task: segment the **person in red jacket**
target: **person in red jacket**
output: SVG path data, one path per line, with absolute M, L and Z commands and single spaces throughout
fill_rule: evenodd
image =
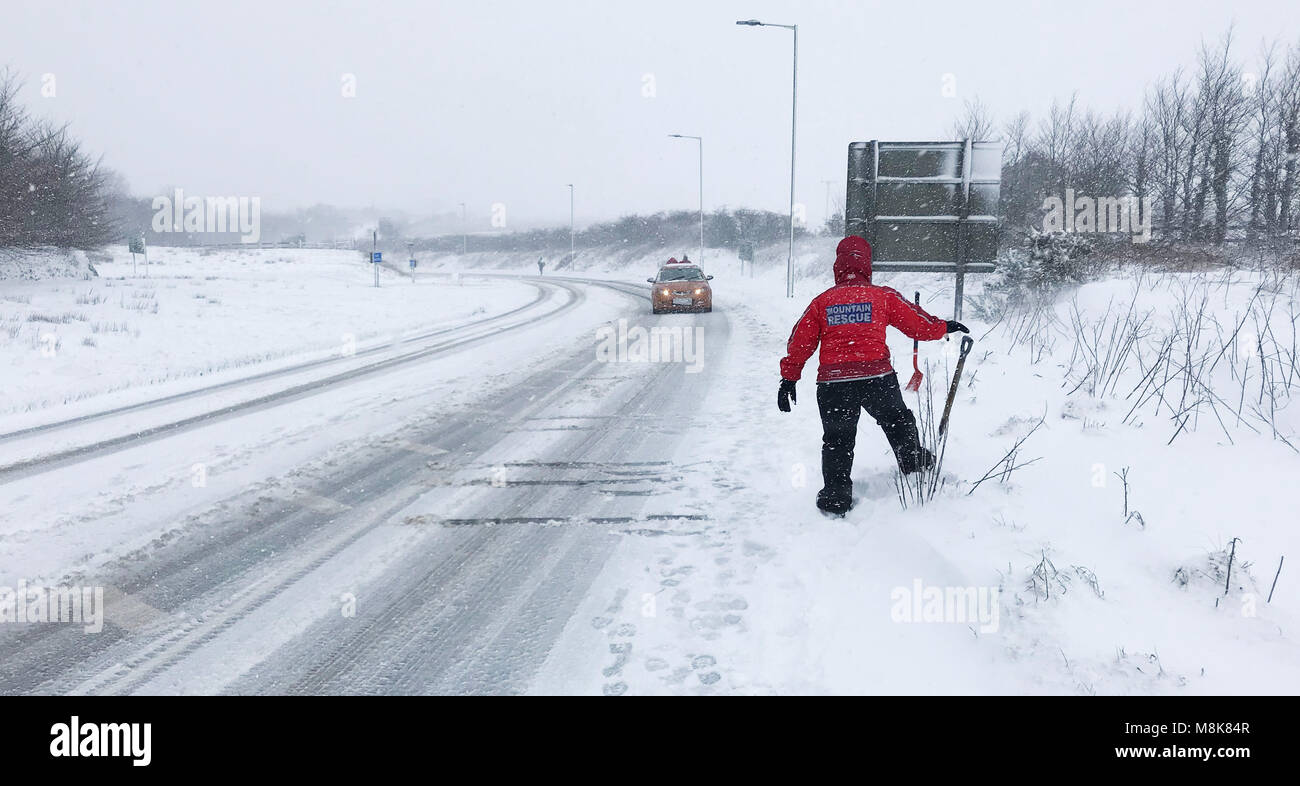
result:
M 871 284 L 871 246 L 864 238 L 849 235 L 837 245 L 834 267 L 835 285 L 814 298 L 792 331 L 780 367 L 782 379 L 778 394 L 778 408 L 789 413 L 804 365 L 820 344 L 816 395 L 823 426 L 822 466 L 824 486 L 816 498 L 819 509 L 842 515 L 853 505 L 851 473 L 860 411 L 864 409 L 883 430 L 902 472 L 911 473 L 933 465 L 934 455 L 920 444 L 915 419 L 904 403 L 886 342 L 886 328 L 892 325 L 914 340 L 937 340 L 955 331 L 970 332 L 958 322 L 936 318 L 905 299 L 896 289 Z

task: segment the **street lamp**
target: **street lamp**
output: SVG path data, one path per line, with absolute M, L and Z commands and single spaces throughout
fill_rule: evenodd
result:
M 703 260 L 704 244 L 704 229 L 703 176 L 702 153 L 702 136 L 697 136 L 674 134 L 669 134 L 671 138 L 692 139 L 698 141 L 699 153 L 699 219 L 700 241 L 700 250 L 697 264 L 702 264 Z
M 826 188 L 826 197 L 824 209 L 824 223 L 828 224 L 830 215 L 830 191 L 832 184 L 836 181 L 830 180 L 824 180 L 822 181 Z
M 794 297 L 793 268 L 793 244 L 795 224 L 794 211 L 796 122 L 797 110 L 797 66 L 798 44 L 798 25 L 791 25 L 764 23 L 755 19 L 739 20 L 735 23 L 742 26 L 775 27 L 791 30 L 793 34 L 793 69 L 792 92 L 791 159 L 790 194 L 789 202 L 790 218 L 789 245 L 787 263 L 787 297 Z
M 571 266 L 576 255 L 574 238 L 575 236 L 574 227 L 574 184 L 566 184 L 570 190 L 571 212 L 570 230 L 571 244 L 570 264 Z

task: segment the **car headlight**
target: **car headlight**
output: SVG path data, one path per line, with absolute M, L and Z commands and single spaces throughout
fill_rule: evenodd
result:
M 700 288 L 695 290 L 695 295 L 699 295 L 703 294 L 704 289 Z
M 669 296 L 670 292 L 667 288 L 661 290 L 661 294 L 665 296 Z

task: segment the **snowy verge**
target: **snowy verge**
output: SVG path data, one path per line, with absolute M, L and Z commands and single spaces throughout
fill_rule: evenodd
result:
M 88 280 L 98 275 L 90 253 L 77 249 L 40 247 L 31 249 L 15 248 L 0 248 L 0 283 L 0 287 L 7 287 L 11 282 L 62 279 Z M 107 256 L 97 252 L 94 256 L 102 260 Z
M 926 506 L 904 509 L 897 496 L 890 454 L 878 428 L 863 416 L 854 471 L 858 505 L 844 520 L 826 519 L 812 505 L 821 479 L 814 357 L 798 387 L 799 403 L 789 415 L 776 410 L 777 364 L 789 331 L 810 297 L 830 282 L 801 281 L 796 299 L 784 299 L 782 277 L 775 271 L 753 280 L 720 275 L 714 283 L 716 309 L 727 311 L 733 332 L 725 352 L 705 355 L 726 370 L 693 419 L 698 437 L 680 450 L 678 464 L 696 466 L 689 494 L 709 507 L 711 522 L 656 539 L 627 539 L 568 628 L 537 683 L 537 692 L 702 693 L 1300 693 L 1300 654 L 1294 638 L 1300 584 L 1284 570 L 1272 591 L 1280 558 L 1300 552 L 1290 479 L 1300 458 L 1285 441 L 1300 425 L 1286 395 L 1277 392 L 1276 437 L 1246 405 L 1239 416 L 1170 385 L 1165 406 L 1130 392 L 1157 363 L 1162 342 L 1203 324 L 1192 356 L 1214 361 L 1220 344 L 1240 354 L 1202 377 L 1220 396 L 1259 401 L 1294 381 L 1280 379 L 1295 325 L 1295 285 L 1255 275 L 1122 275 L 1063 294 L 1028 330 L 1017 318 L 995 325 L 968 317 L 976 341 L 954 409 L 942 491 Z M 1138 349 L 1108 388 L 1087 383 L 1089 348 L 1104 358 L 1108 329 L 1130 311 L 1147 316 Z M 928 309 L 949 317 L 952 281 L 935 276 L 894 274 L 878 280 L 909 294 L 918 288 Z M 1255 324 L 1249 314 L 1271 314 L 1277 342 L 1264 345 L 1271 373 L 1245 363 L 1262 330 L 1233 343 L 1233 326 Z M 956 341 L 922 344 L 921 364 L 943 398 Z M 573 666 L 606 645 L 627 655 L 612 675 Z M 1042 420 L 1021 446 L 1015 469 L 973 486 Z M 911 342 L 890 331 L 895 367 L 910 370 Z M 983 281 L 975 280 L 967 293 L 978 299 Z M 1159 372 L 1176 380 L 1178 362 Z

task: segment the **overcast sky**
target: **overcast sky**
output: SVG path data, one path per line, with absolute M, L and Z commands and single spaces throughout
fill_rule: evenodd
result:
M 1083 104 L 1100 109 L 1136 108 L 1149 82 L 1192 60 L 1200 39 L 1216 40 L 1235 20 L 1240 52 L 1251 62 L 1263 37 L 1300 38 L 1298 0 L 1090 0 L 1078 3 L 1026 0 L 821 1 L 493 2 L 487 0 L 372 2 L 91 2 L 4 0 L 0 61 L 26 76 L 25 102 L 37 115 L 71 122 L 77 135 L 144 196 L 178 184 L 191 195 L 259 195 L 265 212 L 326 203 L 432 212 L 467 203 L 472 223 L 486 226 L 494 203 L 504 204 L 507 226 L 568 222 L 568 183 L 575 183 L 579 222 L 697 205 L 696 143 L 668 138 L 669 132 L 704 136 L 705 208 L 725 205 L 787 210 L 792 36 L 786 29 L 736 27 L 741 18 L 799 25 L 798 199 L 816 224 L 824 213 L 826 181 L 842 196 L 846 145 L 855 139 L 941 139 L 965 100 L 978 96 L 1001 118 L 1023 109 L 1040 116 L 1051 101 L 1077 91 Z M 40 95 L 45 74 L 53 75 L 54 98 Z M 944 74 L 952 74 L 957 96 L 943 96 Z M 344 97 L 345 74 L 355 76 L 355 98 Z

